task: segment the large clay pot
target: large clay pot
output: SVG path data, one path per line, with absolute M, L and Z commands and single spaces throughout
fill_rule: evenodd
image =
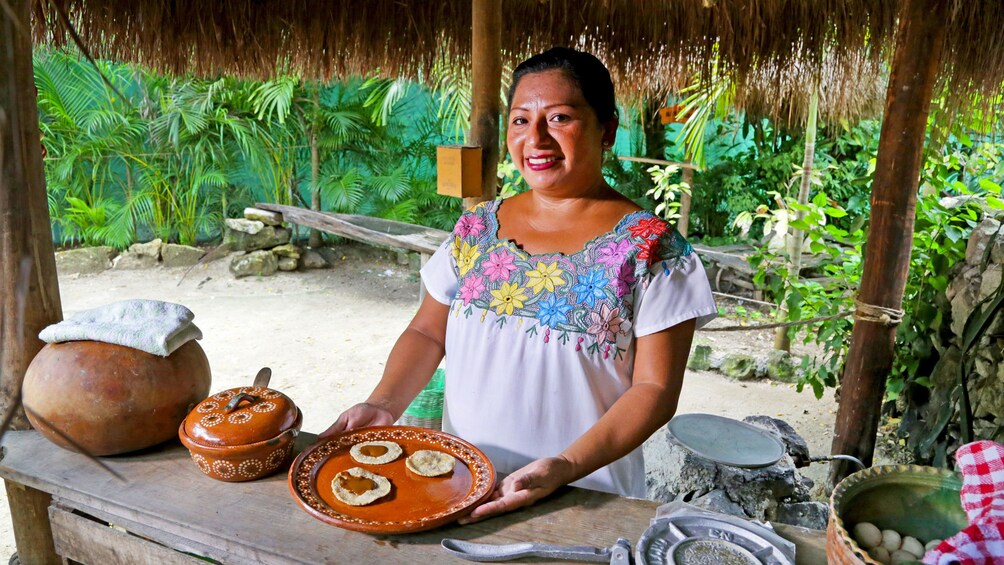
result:
M 193 339 L 166 358 L 124 346 L 94 341 L 77 341 L 46 345 L 35 357 L 26 372 L 23 388 L 23 401 L 29 421 L 44 436 L 58 445 L 73 450 L 72 446 L 41 421 L 40 417 L 94 455 L 112 455 L 136 450 L 158 444 L 174 437 L 189 408 L 206 397 L 211 389 L 211 372 L 205 353 Z

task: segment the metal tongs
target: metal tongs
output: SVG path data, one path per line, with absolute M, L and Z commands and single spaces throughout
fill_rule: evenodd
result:
M 451 554 L 469 561 L 482 562 L 499 562 L 528 557 L 538 557 L 586 562 L 599 562 L 620 565 L 629 565 L 631 561 L 631 546 L 629 540 L 620 537 L 613 546 L 603 548 L 588 546 L 569 546 L 530 542 L 506 544 L 494 544 L 480 543 L 448 538 L 444 538 L 441 543 L 442 547 Z

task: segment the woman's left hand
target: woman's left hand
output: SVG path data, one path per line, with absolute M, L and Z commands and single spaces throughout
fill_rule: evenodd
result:
M 490 517 L 508 512 L 532 504 L 572 481 L 574 477 L 573 465 L 563 457 L 550 457 L 536 460 L 507 476 L 496 487 L 488 501 L 475 508 L 470 515 L 460 520 L 460 524 L 468 524 Z

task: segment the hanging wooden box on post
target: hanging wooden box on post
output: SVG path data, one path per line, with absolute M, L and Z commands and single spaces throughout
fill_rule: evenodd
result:
M 443 195 L 464 198 L 482 196 L 482 148 L 475 146 L 437 146 L 437 193 Z

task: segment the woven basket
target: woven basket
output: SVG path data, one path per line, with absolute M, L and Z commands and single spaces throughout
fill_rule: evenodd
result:
M 430 381 L 422 391 L 415 398 L 398 421 L 400 425 L 419 427 L 438 430 L 442 430 L 442 421 L 445 374 L 444 369 L 437 369 Z
M 840 482 L 831 495 L 829 524 L 827 530 L 827 557 L 830 564 L 845 565 L 878 564 L 856 542 L 850 532 L 858 522 L 869 521 L 881 529 L 894 529 L 902 534 L 916 537 L 924 543 L 934 538 L 943 539 L 952 536 L 968 524 L 960 499 L 961 479 L 958 474 L 939 468 L 910 465 L 895 465 L 874 467 L 856 472 Z

